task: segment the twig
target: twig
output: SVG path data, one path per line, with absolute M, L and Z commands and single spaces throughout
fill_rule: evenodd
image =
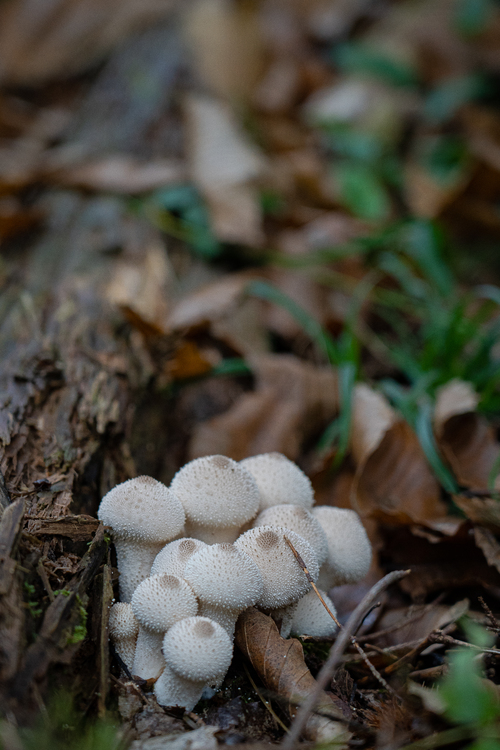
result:
M 284 539 L 292 551 L 313 589 L 324 607 L 341 631 L 342 626 L 335 615 L 331 612 L 308 570 L 302 558 L 289 539 L 284 534 Z M 387 691 L 396 695 L 394 691 L 370 661 L 364 650 L 360 646 L 353 634 L 350 638 L 352 645 L 358 652 L 367 665 L 372 674 L 383 686 Z M 373 610 L 373 604 L 364 615 L 363 620 L 365 619 L 369 611 Z M 362 624 L 361 620 L 358 627 Z
M 262 694 L 258 688 L 249 671 L 245 663 L 243 663 L 244 670 L 251 684 L 257 695 L 265 707 L 269 712 L 273 718 L 282 729 L 287 733 L 289 732 L 289 729 L 279 717 L 275 712 L 271 704 Z
M 477 597 L 486 614 L 486 617 L 488 621 L 487 629 L 497 634 L 500 634 L 500 624 L 489 607 L 484 600 L 483 597 Z
M 299 709 L 296 717 L 288 735 L 283 742 L 283 750 L 292 750 L 299 739 L 309 716 L 314 709 L 322 693 L 332 676 L 353 634 L 357 631 L 367 612 L 378 599 L 381 593 L 392 584 L 409 574 L 410 570 L 403 571 L 393 571 L 375 584 L 352 613 L 344 627 L 341 631 L 331 650 L 328 658 L 319 673 L 316 680 L 316 688 L 302 704 Z

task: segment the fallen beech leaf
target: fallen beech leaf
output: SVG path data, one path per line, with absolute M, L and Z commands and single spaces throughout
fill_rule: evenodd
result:
M 282 452 L 292 460 L 296 460 L 304 443 L 332 420 L 338 408 L 336 374 L 328 367 L 318 367 L 300 360 L 291 355 L 268 355 L 250 359 L 249 363 L 256 377 L 256 388 L 254 392 L 245 394 L 239 398 L 233 407 L 223 414 L 202 423 L 194 430 L 189 449 L 190 458 L 217 453 L 240 460 L 247 456 L 272 451 Z
M 470 384 L 459 380 L 454 380 L 441 388 L 437 395 L 434 418 L 434 427 L 439 447 L 461 484 L 472 489 L 481 490 L 488 488 L 491 473 L 500 455 L 500 446 L 495 437 L 494 431 L 484 418 L 476 413 L 478 398 Z M 499 481 L 497 476 L 495 487 Z
M 239 100 L 243 97 L 248 98 L 262 71 L 263 55 L 262 25 L 258 21 L 258 5 L 254 3 L 229 3 L 224 0 L 197 0 L 188 11 L 184 21 L 186 36 L 190 44 L 196 72 L 211 90 L 220 96 Z
M 439 486 L 431 471 L 415 434 L 407 423 L 400 420 L 383 396 L 364 384 L 359 384 L 355 387 L 353 405 L 352 450 L 357 466 L 352 492 L 353 503 L 362 515 L 368 515 L 405 524 L 418 522 L 425 525 L 427 521 L 446 517 L 446 507 L 440 499 Z
M 182 332 L 209 327 L 212 336 L 222 341 L 244 357 L 266 353 L 269 348 L 267 337 L 262 320 L 262 301 L 244 294 L 249 282 L 255 275 L 245 273 L 227 274 L 222 278 L 205 285 L 182 297 L 174 307 L 167 321 L 168 330 Z
M 251 607 L 240 615 L 236 626 L 235 643 L 257 672 L 268 690 L 289 703 L 290 716 L 294 716 L 296 707 L 315 689 L 316 683 L 305 663 L 302 646 L 297 639 L 284 639 L 279 635 L 277 627 L 272 618 Z M 350 710 L 347 704 L 335 697 L 323 693 L 316 710 L 322 716 L 312 715 L 308 721 L 304 733 L 307 739 L 319 742 L 335 741 L 339 747 L 344 747 L 350 736 L 345 723 L 350 717 Z
M 468 612 L 470 604 L 469 599 L 464 599 L 450 606 L 434 604 L 416 605 L 388 610 L 377 623 L 377 631 L 388 630 L 392 631 L 374 641 L 380 647 L 394 646 L 423 639 L 431 632 L 436 629 L 455 622 Z
M 193 341 L 182 341 L 175 352 L 174 358 L 168 361 L 166 367 L 167 373 L 175 379 L 183 379 L 200 376 L 209 372 L 212 368 L 212 364 L 205 359 L 199 349 Z
M 474 526 L 474 537 L 477 545 L 483 553 L 489 565 L 494 566 L 500 573 L 500 545 L 494 534 L 489 529 L 478 526 Z
M 178 0 L 143 0 L 139 3 L 134 0 L 112 0 L 104 4 L 97 0 L 56 0 L 41 4 L 36 0 L 9 0 L 0 4 L 0 81 L 18 85 L 32 85 L 56 76 L 70 76 L 92 64 L 132 32 L 168 16 Z
M 117 193 L 134 194 L 146 192 L 169 185 L 186 181 L 186 169 L 180 161 L 174 160 L 160 159 L 150 162 L 142 162 L 126 154 L 114 154 L 90 163 L 73 165 L 50 174 L 50 163 L 49 167 L 49 178 L 55 182 L 74 187 L 81 187 L 97 191 L 108 191 Z
M 145 252 L 141 263 L 131 260 L 125 260 L 115 263 L 112 278 L 105 289 L 105 296 L 111 304 L 124 308 L 128 308 L 138 315 L 147 323 L 157 327 L 160 332 L 164 329 L 168 309 L 166 300 L 169 283 L 171 278 L 170 269 L 165 251 L 161 245 L 154 242 Z
M 497 531 L 500 529 L 500 502 L 496 499 L 489 497 L 470 497 L 463 495 L 454 495 L 453 499 L 456 504 L 465 514 L 470 521 L 481 526 Z
M 190 168 L 193 180 L 207 201 L 211 214 L 214 233 L 222 241 L 255 245 L 262 241 L 261 212 L 257 193 L 252 183 L 262 174 L 264 165 L 263 157 L 253 145 L 249 143 L 235 121 L 230 109 L 223 103 L 214 98 L 192 94 L 186 98 L 185 107 Z

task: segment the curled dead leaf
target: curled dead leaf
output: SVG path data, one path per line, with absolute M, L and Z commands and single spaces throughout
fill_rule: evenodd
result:
M 475 411 L 479 400 L 470 383 L 454 379 L 441 388 L 437 395 L 434 417 L 434 427 L 439 447 L 455 474 L 461 485 L 478 490 L 488 489 L 492 472 L 497 464 L 500 454 L 500 446 L 495 437 L 494 431 L 484 418 Z M 463 507 L 464 512 L 473 520 L 467 510 Z M 498 475 L 495 483 L 500 488 Z
M 272 618 L 253 608 L 242 613 L 237 623 L 235 635 L 235 643 L 243 654 L 250 662 L 268 689 L 278 697 L 288 702 L 291 716 L 295 714 L 295 708 L 316 688 L 316 683 L 305 663 L 302 646 L 297 639 L 284 639 L 279 635 L 277 627 Z M 324 692 L 317 706 L 317 713 L 309 718 L 304 733 L 307 739 L 314 741 L 335 741 L 341 748 L 348 740 L 350 735 L 344 722 L 348 721 L 351 713 L 347 704 Z
M 199 424 L 193 433 L 188 454 L 191 458 L 217 453 L 241 460 L 247 456 L 272 451 L 282 452 L 292 460 L 296 460 L 304 443 L 332 420 L 338 408 L 336 375 L 330 367 L 318 367 L 302 361 L 291 355 L 272 355 L 254 357 L 249 362 L 257 380 L 255 391 L 241 396 L 232 408 L 223 414 Z
M 428 465 L 416 435 L 407 423 L 400 420 L 383 396 L 364 384 L 359 384 L 355 387 L 353 413 L 352 450 L 357 466 L 352 492 L 353 503 L 362 515 L 370 515 L 391 521 L 406 524 L 415 522 L 425 524 L 429 521 L 446 516 L 446 509 L 440 498 L 439 486 Z

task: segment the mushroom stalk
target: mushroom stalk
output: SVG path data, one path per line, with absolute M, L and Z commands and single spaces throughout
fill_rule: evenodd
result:
M 206 686 L 206 681 L 193 681 L 175 674 L 169 666 L 166 664 L 164 670 L 156 682 L 154 688 L 154 692 L 158 703 L 163 706 L 175 706 L 184 707 L 186 711 L 192 711 L 201 698 L 203 691 Z

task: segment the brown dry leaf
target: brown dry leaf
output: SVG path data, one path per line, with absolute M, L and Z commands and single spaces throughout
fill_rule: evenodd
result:
M 166 320 L 168 312 L 167 294 L 171 277 L 170 267 L 164 247 L 158 242 L 152 241 L 151 246 L 144 251 L 144 256 L 139 264 L 136 258 L 125 259 L 116 263 L 113 268 L 112 276 L 105 290 L 105 298 L 113 305 L 131 310 L 147 323 L 157 327 L 159 331 L 164 330 Z
M 150 191 L 162 187 L 185 181 L 187 178 L 185 166 L 178 160 L 158 159 L 151 162 L 142 162 L 127 154 L 115 154 L 103 158 L 98 161 L 72 166 L 48 175 L 52 181 L 72 187 L 81 187 L 92 190 L 125 194 L 136 194 Z
M 470 384 L 459 380 L 453 380 L 441 388 L 437 395 L 434 418 L 434 427 L 439 447 L 455 474 L 460 484 L 475 490 L 488 490 L 490 477 L 500 454 L 500 446 L 495 437 L 494 431 L 484 418 L 476 413 L 478 398 Z M 500 488 L 498 475 L 494 486 Z
M 478 526 L 474 526 L 474 537 L 476 544 L 482 551 L 489 565 L 494 566 L 500 573 L 500 545 L 494 534 L 489 529 Z
M 353 408 L 352 451 L 357 467 L 352 493 L 353 503 L 362 515 L 368 515 L 405 524 L 418 522 L 425 525 L 429 521 L 446 516 L 446 507 L 440 499 L 440 488 L 429 467 L 416 436 L 407 423 L 402 421 L 383 396 L 364 384 L 355 386 Z
M 216 94 L 230 100 L 248 98 L 260 75 L 263 63 L 263 48 L 262 31 L 258 17 L 258 4 L 250 0 L 246 0 L 235 4 L 226 0 L 197 0 L 189 10 L 184 21 L 184 27 L 194 61 L 195 71 L 204 83 Z
M 251 607 L 242 614 L 237 623 L 235 635 L 235 643 L 257 672 L 268 690 L 289 703 L 292 717 L 296 706 L 309 696 L 316 686 L 316 682 L 305 664 L 302 646 L 297 639 L 284 639 L 279 635 L 277 627 L 272 618 Z M 316 708 L 323 716 L 312 715 L 308 721 L 304 734 L 307 739 L 319 742 L 335 741 L 342 748 L 350 736 L 345 723 L 351 718 L 348 704 L 324 692 Z
M 256 378 L 255 392 L 242 395 L 232 408 L 223 414 L 199 424 L 193 433 L 189 448 L 190 458 L 217 453 L 241 460 L 247 456 L 272 451 L 282 452 L 294 461 L 299 457 L 302 445 L 333 419 L 338 407 L 336 375 L 330 367 L 318 367 L 300 360 L 290 355 L 273 355 L 253 358 L 249 362 Z
M 257 246 L 263 242 L 261 211 L 255 181 L 263 174 L 264 162 L 263 157 L 253 145 L 249 143 L 235 121 L 231 110 L 222 102 L 212 97 L 190 94 L 186 99 L 185 106 L 189 160 L 192 179 L 203 195 L 209 207 L 214 232 L 221 241 Z
M 249 356 L 266 353 L 269 349 L 267 334 L 264 328 L 262 312 L 263 302 L 245 294 L 245 289 L 255 274 L 244 273 L 226 274 L 221 278 L 208 284 L 203 285 L 192 292 L 184 295 L 174 307 L 167 321 L 167 326 L 170 331 L 184 332 L 208 327 L 213 337 L 223 342 L 243 356 Z
M 410 161 L 405 167 L 405 194 L 406 200 L 412 212 L 417 216 L 425 218 L 435 218 L 457 198 L 464 190 L 471 178 L 471 170 L 465 170 L 456 178 L 448 182 L 438 182 L 427 169 L 416 161 Z
M 464 599 L 450 606 L 436 604 L 414 605 L 408 607 L 391 609 L 385 613 L 377 623 L 377 631 L 390 630 L 387 634 L 376 639 L 376 643 L 381 647 L 392 646 L 419 640 L 424 638 L 431 632 L 436 629 L 455 622 L 467 613 L 470 604 L 468 599 Z
M 193 341 L 184 341 L 179 344 L 176 350 L 173 358 L 167 362 L 166 369 L 167 373 L 174 379 L 183 379 L 201 376 L 207 373 L 212 369 L 212 365 L 203 355 Z
M 496 499 L 489 497 L 472 497 L 464 495 L 454 495 L 453 499 L 456 504 L 474 524 L 498 531 L 500 528 L 500 502 Z
M 167 17 L 178 3 L 177 0 L 113 0 L 103 3 L 99 0 L 57 0 L 41 3 L 37 0 L 8 0 L 0 5 L 0 80 L 11 85 L 35 85 L 53 77 L 72 75 L 98 60 L 132 32 Z

